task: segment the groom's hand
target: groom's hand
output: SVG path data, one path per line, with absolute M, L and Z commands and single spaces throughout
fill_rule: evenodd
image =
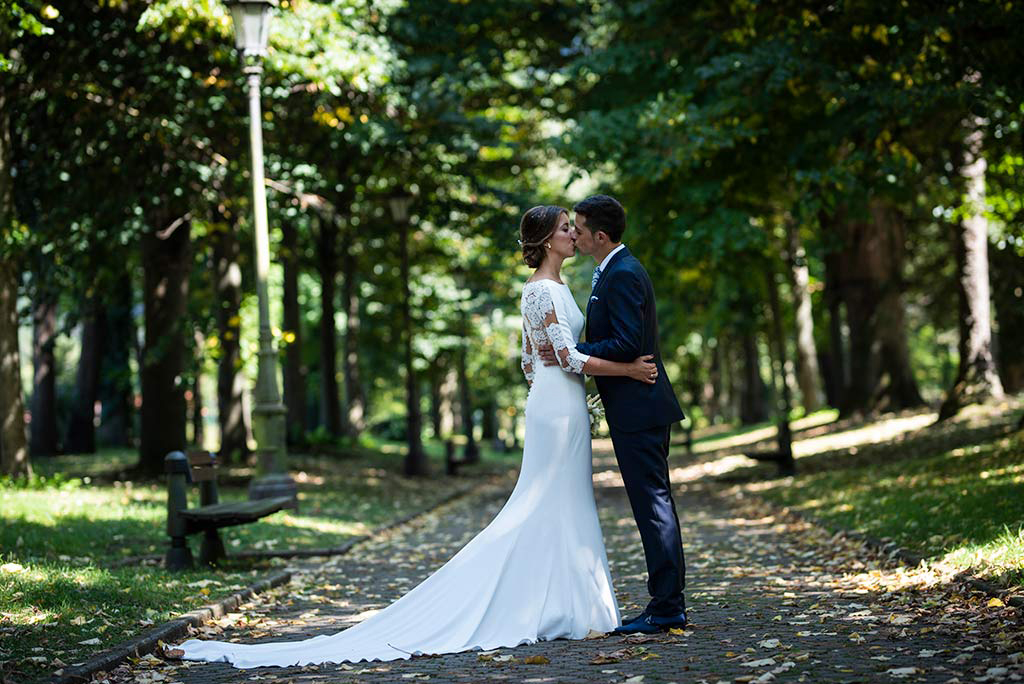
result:
M 538 345 L 538 354 L 543 361 L 545 366 L 556 366 L 560 365 L 557 359 L 553 348 L 549 345 Z

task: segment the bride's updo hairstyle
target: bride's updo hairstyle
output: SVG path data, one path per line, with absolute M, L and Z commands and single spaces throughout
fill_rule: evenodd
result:
M 556 230 L 560 217 L 563 213 L 568 215 L 568 210 L 562 207 L 554 205 L 542 205 L 531 208 L 523 215 L 520 225 L 520 236 L 519 243 L 521 247 L 524 261 L 530 268 L 537 268 L 542 262 L 546 253 L 545 243 L 549 240 Z

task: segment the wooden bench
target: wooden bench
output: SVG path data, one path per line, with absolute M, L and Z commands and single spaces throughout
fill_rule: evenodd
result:
M 170 570 L 181 570 L 193 567 L 193 558 L 187 543 L 187 535 L 203 532 L 203 538 L 200 551 L 200 563 L 213 566 L 227 555 L 219 533 L 219 528 L 250 523 L 293 505 L 291 497 L 283 497 L 224 503 L 220 503 L 216 480 L 217 461 L 213 453 L 203 451 L 184 453 L 176 450 L 165 457 L 165 469 L 168 479 L 168 507 L 167 532 L 170 538 L 170 545 L 166 557 L 166 567 Z M 188 508 L 188 484 L 200 483 L 200 507 Z

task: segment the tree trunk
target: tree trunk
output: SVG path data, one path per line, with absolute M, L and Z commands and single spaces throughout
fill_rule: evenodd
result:
M 442 401 L 441 386 L 443 376 L 438 371 L 436 367 L 439 360 L 436 357 L 434 363 L 435 367 L 429 376 L 430 390 L 430 416 L 433 435 L 434 440 L 441 439 L 442 429 L 442 414 L 441 405 Z
M 448 364 L 444 371 L 444 379 L 440 389 L 440 435 L 447 439 L 455 432 L 456 424 L 456 409 L 462 410 L 458 407 L 459 401 L 458 394 L 459 386 L 457 370 Z M 449 364 L 451 360 L 449 356 L 446 360 Z
M 346 403 L 346 414 L 345 427 L 349 437 L 356 438 L 366 429 L 366 401 L 361 376 L 359 358 L 359 340 L 361 325 L 358 274 L 358 262 L 353 250 L 353 239 L 345 240 L 345 250 L 342 256 L 343 288 L 342 294 L 346 317 L 344 341 L 344 361 L 343 366 Z
M 458 370 L 460 394 L 460 403 L 461 427 L 466 440 L 462 460 L 467 463 L 478 463 L 480 459 L 480 451 L 475 439 L 474 405 L 472 399 L 472 393 L 467 371 L 467 352 L 464 346 L 458 353 Z
M 494 442 L 498 437 L 498 431 L 499 423 L 497 402 L 492 395 L 484 404 L 481 439 L 486 442 Z
M 845 399 L 848 382 L 845 346 L 843 338 L 842 303 L 842 294 L 839 282 L 839 254 L 834 252 L 826 255 L 824 260 L 825 268 L 825 300 L 828 312 L 828 351 L 822 354 L 823 360 L 820 364 L 827 403 L 833 407 L 841 407 Z
M 30 439 L 30 452 L 33 457 L 56 455 L 58 449 L 56 405 L 56 385 L 55 381 L 56 365 L 54 351 L 56 340 L 56 313 L 57 299 L 56 295 L 45 291 L 43 283 L 39 281 L 33 305 L 33 390 L 31 408 Z
M 842 222 L 844 246 L 838 262 L 840 269 L 839 279 L 850 330 L 850 384 L 840 411 L 844 415 L 911 408 L 924 404 L 911 370 L 902 299 L 902 271 L 904 244 L 902 221 L 896 211 L 877 200 L 871 200 L 869 217 L 861 221 L 848 220 Z
M 1003 397 L 1003 390 L 993 357 L 990 300 L 988 249 L 988 224 L 985 215 L 985 183 L 986 161 L 983 155 L 983 121 L 976 120 L 970 123 L 971 130 L 966 140 L 960 172 L 965 182 L 968 213 L 955 230 L 955 246 L 959 309 L 959 367 L 956 381 L 948 392 L 939 412 L 939 420 L 951 418 L 965 405 Z
M 338 236 L 336 224 L 327 220 L 321 220 L 319 224 L 318 245 L 318 270 L 321 281 L 321 315 L 319 328 L 320 356 L 321 422 L 331 436 L 337 437 L 342 435 L 340 396 L 337 378 L 337 333 L 335 328 L 337 264 L 336 247 Z
M 109 296 L 105 310 L 105 325 L 99 396 L 102 405 L 101 420 L 96 439 L 102 444 L 127 447 L 132 446 L 133 422 L 133 400 L 134 396 L 130 361 L 136 338 L 136 331 L 133 313 L 133 293 L 132 280 L 128 269 L 124 268 L 119 275 Z
M 240 247 L 236 235 L 236 223 L 223 215 L 218 222 L 213 241 L 213 264 L 216 307 L 215 316 L 220 342 L 217 376 L 217 399 L 220 440 L 219 457 L 226 463 L 246 463 L 251 456 L 248 444 L 252 435 L 251 416 L 245 401 L 246 378 L 242 372 L 240 337 L 240 310 L 242 295 L 242 276 L 239 264 Z
M 31 476 L 32 472 L 29 458 L 22 391 L 20 354 L 18 337 L 19 323 L 17 304 L 21 270 L 12 254 L 14 226 L 11 165 L 11 138 L 9 110 L 13 88 L 9 74 L 0 83 L 0 248 L 6 256 L 0 259 L 0 474 L 21 478 Z M 8 29 L 0 32 L 0 57 L 11 60 L 12 33 Z
M 1006 242 L 1001 249 L 996 244 L 990 252 L 991 278 L 998 330 L 996 341 L 998 345 L 997 355 L 1002 384 L 1005 392 L 1015 394 L 1024 390 L 1024 255 L 1018 254 L 1014 244 Z
M 406 379 L 407 439 L 407 452 L 404 465 L 405 474 L 409 476 L 425 476 L 429 474 L 429 464 L 422 444 L 421 427 L 421 414 L 418 383 L 415 372 L 413 350 L 413 327 L 411 309 L 411 292 L 410 283 L 411 275 L 409 251 L 409 223 L 405 219 L 399 222 L 399 238 L 401 273 L 403 291 L 401 304 L 404 362 Z
M 821 405 L 821 394 L 819 386 L 819 371 L 814 333 L 813 314 L 810 293 L 808 289 L 809 277 L 806 254 L 800 239 L 798 228 L 792 220 L 786 220 L 788 266 L 795 311 L 797 378 L 801 393 L 803 407 L 808 414 L 816 411 Z
M 202 388 L 202 379 L 206 342 L 206 338 L 201 330 L 197 329 L 194 331 L 193 364 L 193 380 L 191 390 L 191 402 L 192 445 L 201 450 L 204 446 L 205 440 L 204 407 Z
M 781 403 L 776 396 L 778 458 L 779 472 L 783 475 L 791 475 L 795 473 L 795 463 L 792 450 L 792 441 L 789 417 L 792 410 L 792 400 L 786 370 L 785 340 L 781 318 L 781 308 L 774 270 L 769 268 L 767 272 L 769 303 L 772 320 L 772 334 L 778 368 L 772 375 L 778 375 L 781 391 Z
M 299 291 L 299 254 L 297 230 L 291 221 L 286 220 L 281 223 L 282 237 L 280 255 L 283 265 L 283 313 L 285 353 L 283 376 L 284 401 L 287 408 L 286 422 L 287 445 L 292 446 L 304 444 L 307 430 L 306 419 L 306 369 L 302 361 L 302 318 L 298 299 Z
M 76 376 L 76 389 L 67 427 L 64 449 L 69 453 L 96 453 L 96 435 L 95 412 L 99 391 L 99 383 L 104 352 L 104 335 L 107 328 L 104 306 L 94 307 L 81 322 L 81 351 Z M 88 303 L 82 309 L 88 311 Z
M 721 346 L 723 385 L 723 399 L 721 403 L 724 418 L 726 422 L 735 421 L 739 416 L 741 393 L 738 387 L 735 346 L 729 342 L 726 335 L 718 339 Z
M 709 424 L 714 424 L 720 421 L 722 411 L 723 385 L 721 340 L 713 339 L 714 344 L 711 348 L 711 357 L 709 371 L 702 389 L 700 403 L 704 409 Z
M 765 399 L 766 395 L 766 387 L 760 372 L 759 359 L 755 334 L 753 328 L 749 328 L 742 333 L 743 371 L 743 380 L 741 389 L 740 410 L 740 416 L 741 424 L 746 425 L 766 421 L 769 415 Z
M 17 298 L 19 275 L 14 260 L 1 259 L 0 264 L 0 474 L 21 478 L 32 475 L 26 434 L 25 415 L 22 390 L 18 328 Z M 7 180 L 4 163 L 8 139 L 0 128 L 0 222 L 0 240 L 4 239 L 10 217 L 9 195 L 5 191 Z M 0 101 L 0 117 L 4 113 Z M 0 118 L 0 126 L 5 123 Z
M 145 336 L 140 373 L 142 392 L 140 456 L 137 467 L 140 472 L 152 476 L 164 474 L 164 457 L 168 452 L 186 448 L 186 412 L 185 389 L 182 379 L 185 368 L 185 354 L 190 345 L 190 336 L 186 331 L 188 289 L 191 266 L 190 221 L 164 210 L 152 213 L 148 221 L 150 228 L 142 237 L 143 294 L 145 314 Z

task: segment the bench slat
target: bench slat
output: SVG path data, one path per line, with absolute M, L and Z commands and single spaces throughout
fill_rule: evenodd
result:
M 196 527 L 223 527 L 251 522 L 288 507 L 291 503 L 291 499 L 287 496 L 249 501 L 222 503 L 181 511 L 181 516 L 192 523 Z

